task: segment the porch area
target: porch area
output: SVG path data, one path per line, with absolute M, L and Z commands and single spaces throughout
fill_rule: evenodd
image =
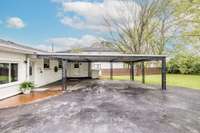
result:
M 38 88 L 36 88 L 29 94 L 18 94 L 18 95 L 3 99 L 4 100 L 0 100 L 0 109 L 7 108 L 15 107 L 23 105 L 29 104 L 43 100 L 56 96 L 63 94 L 62 87 L 62 81 L 58 81 Z M 75 89 L 76 85 L 79 83 L 85 81 L 83 80 L 79 80 L 75 79 L 77 80 L 70 80 L 66 81 L 68 85 L 68 89 L 71 90 Z M 44 91 L 42 90 L 43 88 L 44 90 Z M 41 91 L 38 91 L 39 90 Z

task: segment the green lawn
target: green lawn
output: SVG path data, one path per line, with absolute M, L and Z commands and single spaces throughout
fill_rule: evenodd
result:
M 3 81 L 8 80 L 8 76 L 0 76 L 0 81 Z
M 200 89 L 200 75 L 189 75 L 173 74 L 167 74 L 167 85 L 173 86 L 188 87 L 186 88 Z M 161 84 L 161 75 L 146 75 L 145 78 L 146 83 L 149 84 Z M 130 76 L 129 75 L 127 76 L 114 76 L 113 79 L 120 80 L 130 80 Z M 135 79 L 137 81 L 141 81 L 142 77 L 140 76 L 136 76 Z M 109 76 L 105 76 L 107 77 L 103 77 L 105 78 L 109 78 Z

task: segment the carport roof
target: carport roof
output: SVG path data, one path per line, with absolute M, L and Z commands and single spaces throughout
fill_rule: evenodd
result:
M 89 54 L 71 53 L 42 53 L 37 55 L 40 58 L 49 58 L 58 59 L 62 60 L 62 59 L 70 61 L 76 61 L 89 62 L 87 61 L 96 62 L 127 62 L 131 61 L 135 62 L 144 61 L 161 60 L 164 58 L 166 58 L 166 55 L 145 55 L 127 54 Z

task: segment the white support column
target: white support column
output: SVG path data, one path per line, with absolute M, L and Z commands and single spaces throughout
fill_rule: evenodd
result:
M 10 84 L 11 81 L 11 63 L 9 63 L 9 69 L 8 78 Z

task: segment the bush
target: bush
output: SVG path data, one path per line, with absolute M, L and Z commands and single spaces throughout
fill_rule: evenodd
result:
M 167 65 L 168 70 L 167 68 L 168 72 L 169 73 L 179 74 L 180 73 L 179 66 L 174 59 L 171 59 L 167 64 Z
M 173 73 L 178 74 L 176 73 L 185 74 L 200 74 L 200 58 L 199 56 L 195 56 L 190 54 L 178 54 L 167 63 L 168 67 L 168 73 Z
M 30 90 L 34 88 L 34 84 L 31 82 L 24 82 L 20 84 L 20 89 L 21 91 Z
M 194 72 L 192 73 L 199 74 L 200 74 L 200 60 L 199 60 L 197 61 L 196 61 L 192 67 L 192 69 Z

